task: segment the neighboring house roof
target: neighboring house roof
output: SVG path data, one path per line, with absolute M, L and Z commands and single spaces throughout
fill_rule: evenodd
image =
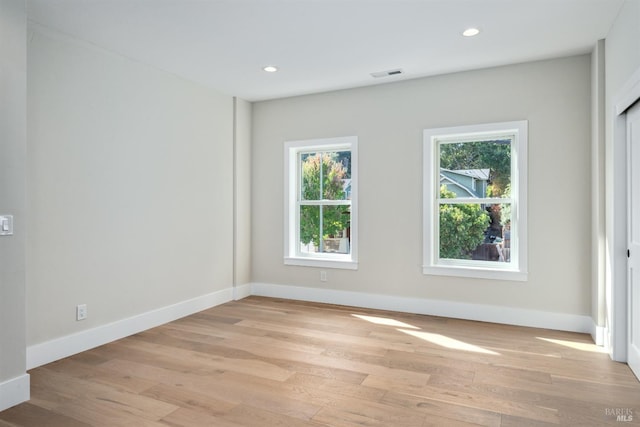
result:
M 454 173 L 471 177 L 480 180 L 488 180 L 490 173 L 490 169 L 478 169 L 456 170 L 452 170 L 441 168 L 443 170 Z
M 440 182 L 448 186 L 452 185 L 460 189 L 471 197 L 473 198 L 484 197 L 484 194 L 479 194 L 475 189 L 473 189 L 456 179 L 456 175 L 460 177 L 462 180 L 468 181 L 468 178 L 472 178 L 472 180 L 483 181 L 488 181 L 490 173 L 490 169 L 478 169 L 456 170 L 452 170 L 441 168 L 440 173 Z M 486 190 L 483 187 L 482 193 Z

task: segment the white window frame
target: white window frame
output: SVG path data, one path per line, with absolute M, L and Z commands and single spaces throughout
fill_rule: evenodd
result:
M 358 266 L 357 258 L 358 250 L 358 165 L 357 144 L 358 140 L 356 136 L 316 139 L 285 142 L 284 151 L 284 195 L 284 265 L 290 265 L 357 270 Z M 298 188 L 300 168 L 298 166 L 299 153 L 317 151 L 344 151 L 345 149 L 351 151 L 351 198 L 349 203 L 342 201 L 338 204 L 347 204 L 351 204 L 350 233 L 350 254 L 315 253 L 311 254 L 301 252 L 299 248 L 299 219 L 298 199 L 300 192 Z
M 527 281 L 527 161 L 528 121 L 518 121 L 429 129 L 423 131 L 423 274 L 504 280 Z M 512 214 L 511 227 L 511 261 L 507 263 L 486 261 L 439 259 L 439 178 L 440 172 L 438 144 L 442 141 L 450 142 L 454 141 L 469 142 L 480 139 L 488 140 L 494 137 L 499 138 L 512 137 L 511 152 L 511 210 Z M 500 203 L 500 199 L 496 199 L 495 203 Z

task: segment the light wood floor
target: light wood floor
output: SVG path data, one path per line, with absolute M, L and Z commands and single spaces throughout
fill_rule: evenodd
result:
M 390 426 L 394 427 L 459 426 L 627 425 L 616 420 L 616 414 L 633 418 L 629 424 L 640 424 L 640 384 L 626 365 L 613 362 L 586 335 L 449 319 L 255 297 L 241 299 L 31 371 L 32 400 L 0 413 L 0 426 L 74 427 L 79 426 L 214 426 L 227 427 L 250 426 Z

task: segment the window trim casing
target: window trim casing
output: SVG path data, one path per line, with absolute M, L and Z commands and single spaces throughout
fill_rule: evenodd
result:
M 284 264 L 288 265 L 357 270 L 358 266 L 358 158 L 357 152 L 358 140 L 357 135 L 341 137 L 288 141 L 284 145 L 284 260 Z M 351 195 L 350 254 L 327 254 L 305 255 L 299 252 L 297 242 L 299 230 L 299 215 L 297 211 L 298 181 L 297 157 L 300 152 L 317 150 L 322 151 L 341 150 L 346 149 L 351 150 Z
M 527 200 L 527 165 L 528 121 L 517 121 L 425 129 L 423 133 L 423 274 L 502 280 L 527 281 L 528 277 Z M 437 150 L 439 140 L 461 140 L 493 135 L 500 136 L 514 134 L 512 145 L 511 167 L 512 173 L 511 181 L 512 197 L 511 211 L 516 224 L 517 250 L 515 256 L 515 263 L 503 267 L 496 265 L 490 265 L 485 261 L 449 260 L 438 258 L 439 236 L 436 221 L 439 217 L 439 206 L 436 195 L 436 184 L 439 180 L 440 165 L 435 163 L 440 159 Z M 512 228 L 512 245 L 513 243 L 514 229 Z

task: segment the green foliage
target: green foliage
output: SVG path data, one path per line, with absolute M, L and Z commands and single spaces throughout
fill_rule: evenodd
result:
M 503 226 L 509 225 L 511 221 L 511 211 L 512 211 L 510 203 L 500 204 L 500 224 Z M 506 188 L 502 196 L 504 198 L 511 198 L 511 185 L 509 184 Z
M 307 154 L 302 160 L 302 200 L 345 200 L 343 180 L 348 177 L 348 170 L 338 158 L 339 153 L 324 153 Z M 316 247 L 320 247 L 320 240 L 332 236 L 340 235 L 348 226 L 350 220 L 349 205 L 331 206 L 316 206 L 302 205 L 300 213 L 300 240 L 304 245 L 313 242 Z M 322 235 L 320 228 L 320 217 L 322 211 L 323 222 Z M 322 186 L 320 181 L 322 175 Z
M 479 204 L 440 204 L 440 258 L 455 259 L 471 259 L 471 253 L 484 241 L 484 234 L 489 224 L 490 220 L 489 215 L 483 210 Z M 440 189 L 440 198 L 455 198 L 455 193 L 448 191 L 444 185 Z

